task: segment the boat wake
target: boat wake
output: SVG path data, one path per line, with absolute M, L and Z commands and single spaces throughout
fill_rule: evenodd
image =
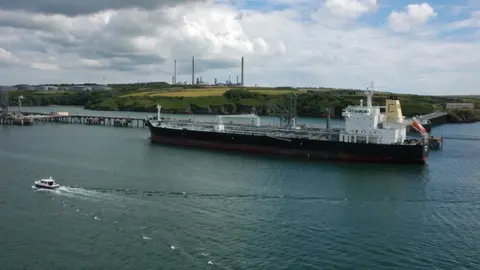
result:
M 270 200 L 298 200 L 302 201 L 306 200 L 311 201 L 321 201 L 336 204 L 342 204 L 346 202 L 347 198 L 316 196 L 296 196 L 285 194 L 286 195 L 278 194 L 280 195 L 270 194 L 257 194 L 235 193 L 216 193 L 194 192 L 165 191 L 157 190 L 136 190 L 132 189 L 98 188 L 90 188 L 98 193 L 109 194 L 122 194 L 119 196 L 127 196 L 130 198 L 134 199 L 135 197 L 144 202 L 147 200 L 141 198 L 150 197 L 176 198 L 195 199 L 218 200 L 228 199 L 235 200 L 265 201 Z
M 124 203 L 144 205 L 151 203 L 151 201 L 145 199 L 145 197 L 158 197 L 212 199 L 230 199 L 253 200 L 295 200 L 322 201 L 330 203 L 345 203 L 349 201 L 348 198 L 323 196 L 306 196 L 278 195 L 256 194 L 226 193 L 222 194 L 216 193 L 188 192 L 168 191 L 142 190 L 107 188 L 85 188 L 65 186 L 61 186 L 55 190 L 41 189 L 31 186 L 35 191 L 44 192 L 48 192 L 57 195 L 78 199 L 100 202 Z M 402 203 L 420 203 L 431 202 L 447 204 L 473 204 L 478 205 L 480 201 L 476 199 L 473 200 L 469 199 L 461 200 L 456 199 L 452 200 L 443 200 L 423 198 L 416 199 L 396 198 L 384 197 L 386 198 L 373 198 L 367 201 L 371 203 L 388 201 Z
M 192 192 L 167 191 L 153 190 L 116 189 L 116 188 L 91 188 L 92 192 L 100 194 L 109 194 L 113 196 L 124 196 L 132 199 L 136 196 L 141 197 L 167 197 L 210 199 L 231 199 L 254 200 L 280 200 L 311 201 L 320 201 L 332 203 L 344 203 L 349 201 L 350 198 L 334 196 L 296 196 L 288 194 L 282 195 L 284 194 L 258 194 L 236 193 L 214 193 Z M 391 202 L 404 203 L 420 203 L 431 202 L 447 204 L 456 204 L 460 203 L 467 204 L 473 204 L 478 205 L 480 200 L 476 199 L 455 199 L 451 200 L 445 199 L 419 198 L 411 198 L 377 197 L 367 200 L 363 200 L 363 202 L 376 203 Z
M 61 186 L 56 190 L 59 195 L 76 198 L 89 200 L 94 201 L 109 201 L 116 202 L 129 200 L 129 198 L 125 196 L 121 196 L 113 194 L 109 194 L 92 190 L 81 188 L 65 186 Z
M 60 186 L 55 189 L 47 189 L 37 188 L 34 184 L 31 188 L 37 192 L 47 192 L 51 194 L 72 198 L 85 200 L 99 202 L 122 202 L 128 201 L 133 199 L 126 196 L 123 196 L 114 194 L 101 192 L 82 188 L 65 186 Z
M 110 203 L 117 206 L 125 205 L 132 206 L 133 203 L 145 205 L 143 200 L 133 198 L 126 193 L 120 194 L 115 194 L 112 192 L 99 191 L 97 190 L 66 186 L 61 186 L 56 189 L 46 189 L 38 188 L 33 185 L 32 188 L 36 192 L 46 192 L 49 194 L 53 194 L 56 196 L 64 196 L 70 199 L 62 199 L 63 206 L 75 210 L 78 214 L 92 219 L 96 222 L 113 222 L 114 226 L 118 226 L 117 230 L 122 230 L 123 225 L 122 219 L 106 216 L 99 212 L 84 211 L 81 207 L 77 206 L 73 201 L 78 199 L 85 200 L 97 203 Z M 200 255 L 192 251 L 187 247 L 186 249 L 182 248 L 180 243 L 161 233 L 148 232 L 148 230 L 142 230 L 147 227 L 142 227 L 140 234 L 143 241 L 161 242 L 177 255 L 182 257 L 198 265 L 208 265 L 209 268 L 220 269 L 224 269 L 227 268 L 218 263 L 212 261 L 212 259 L 209 253 L 204 251 Z M 129 203 L 120 203 L 127 201 Z M 125 229 L 128 231 L 132 229 Z

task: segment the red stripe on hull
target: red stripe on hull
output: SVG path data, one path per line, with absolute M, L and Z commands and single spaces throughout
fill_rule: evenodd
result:
M 222 150 L 246 152 L 256 154 L 269 154 L 291 156 L 308 158 L 312 159 L 333 160 L 352 162 L 386 163 L 415 164 L 425 164 L 427 157 L 416 159 L 395 159 L 392 157 L 370 156 L 357 156 L 338 153 L 339 154 L 333 153 L 317 151 L 313 151 L 294 149 L 286 149 L 270 147 L 259 146 L 240 144 L 233 144 L 187 139 L 166 137 L 151 135 L 151 141 L 156 143 L 185 146 Z

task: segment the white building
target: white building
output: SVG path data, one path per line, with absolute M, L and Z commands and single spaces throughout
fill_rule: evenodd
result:
M 106 85 L 105 85 L 95 84 L 97 85 L 92 85 L 90 86 L 92 91 L 104 91 L 111 90 L 111 87 L 110 87 Z
M 28 90 L 32 90 L 33 88 L 33 87 L 27 84 L 21 84 L 13 86 L 18 90 L 24 90 L 22 91 Z
M 48 91 L 48 86 L 40 85 L 38 86 L 34 86 L 33 85 L 32 90 L 37 91 Z
M 446 109 L 449 110 L 473 110 L 474 108 L 474 104 L 472 103 L 447 103 L 446 105 Z

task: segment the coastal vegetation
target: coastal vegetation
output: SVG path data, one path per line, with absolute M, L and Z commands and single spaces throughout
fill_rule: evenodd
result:
M 341 116 L 341 111 L 346 106 L 359 103 L 361 98 L 365 100 L 363 90 L 351 89 L 317 88 L 307 88 L 278 87 L 274 88 L 262 87 L 219 87 L 183 86 L 173 85 L 163 82 L 156 82 L 152 83 L 124 84 L 111 84 L 112 90 L 104 91 L 56 91 L 11 91 L 9 95 L 10 105 L 15 106 L 20 95 L 24 97 L 22 101 L 23 106 L 72 105 L 82 106 L 87 109 L 95 110 L 156 112 L 156 106 L 160 103 L 163 112 L 174 113 L 217 114 L 249 113 L 254 107 L 257 114 L 264 115 L 278 114 L 285 111 L 291 94 L 295 94 L 297 98 L 297 115 L 302 116 L 323 116 L 327 110 L 335 117 Z M 426 96 L 407 94 L 394 94 L 401 102 L 404 115 L 411 116 L 424 114 L 444 109 L 445 104 L 449 102 L 469 102 L 474 103 L 476 107 L 480 107 L 480 99 L 476 97 Z M 377 105 L 383 105 L 385 99 L 392 93 L 376 92 L 372 102 Z M 457 115 L 451 119 L 477 119 L 478 114 L 476 110 L 469 115 Z
M 480 110 L 477 109 L 475 110 L 452 111 L 448 111 L 448 122 L 453 123 L 470 123 L 479 122 L 480 120 Z

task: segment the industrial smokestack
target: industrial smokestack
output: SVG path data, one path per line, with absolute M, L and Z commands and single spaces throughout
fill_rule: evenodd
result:
M 173 84 L 176 84 L 177 80 L 176 82 L 176 69 L 177 71 L 176 66 L 176 60 L 174 60 L 174 80 Z
M 244 86 L 244 58 L 242 55 L 241 62 L 241 86 Z
M 193 56 L 192 61 L 192 82 L 191 80 L 192 84 L 193 86 L 195 83 L 195 78 L 194 80 L 195 72 L 195 59 Z

